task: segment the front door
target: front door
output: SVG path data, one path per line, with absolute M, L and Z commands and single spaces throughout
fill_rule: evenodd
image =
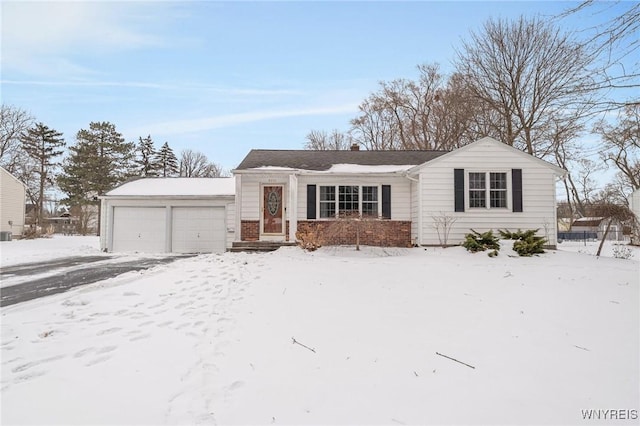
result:
M 264 234 L 284 234 L 283 207 L 283 185 L 272 185 L 270 186 L 263 186 L 263 217 L 262 223 L 263 227 L 262 232 Z

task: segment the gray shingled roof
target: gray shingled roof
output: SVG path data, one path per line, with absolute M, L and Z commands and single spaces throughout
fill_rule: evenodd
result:
M 380 165 L 419 165 L 434 159 L 448 152 L 446 151 L 407 151 L 403 150 L 387 151 L 365 151 L 337 150 L 325 151 L 303 150 L 265 150 L 253 149 L 249 153 L 235 170 L 243 170 L 264 167 L 282 167 L 307 170 L 322 171 L 329 170 L 333 164 L 354 164 L 371 166 Z

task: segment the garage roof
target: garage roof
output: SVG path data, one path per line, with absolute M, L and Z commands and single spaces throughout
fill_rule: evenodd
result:
M 235 195 L 235 178 L 230 178 L 143 178 L 126 183 L 110 191 L 106 195 L 107 197 L 118 196 L 202 196 Z

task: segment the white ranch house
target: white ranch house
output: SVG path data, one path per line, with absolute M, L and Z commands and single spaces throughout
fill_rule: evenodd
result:
M 547 238 L 549 246 L 555 246 L 557 233 L 556 206 L 556 181 L 567 173 L 562 169 L 490 138 L 485 138 L 453 151 L 358 151 L 252 150 L 234 171 L 234 197 L 218 201 L 225 205 L 226 220 L 208 223 L 205 219 L 199 226 L 220 227 L 219 234 L 226 232 L 226 249 L 249 243 L 296 242 L 296 232 L 311 233 L 321 236 L 326 244 L 354 244 L 356 227 L 360 227 L 361 244 L 385 246 L 441 245 L 442 233 L 438 235 L 437 220 L 446 217 L 453 221 L 448 238 L 448 244 L 459 244 L 471 228 L 477 231 L 504 229 L 540 229 L 539 234 Z M 176 227 L 169 224 L 173 217 L 172 209 L 177 205 L 169 193 L 161 196 L 169 199 L 161 202 L 141 187 L 137 192 L 128 184 L 109 193 L 103 199 L 103 249 L 118 250 L 119 231 L 132 236 L 126 249 L 135 250 L 138 225 L 143 226 L 149 213 L 146 209 L 164 207 L 164 216 L 158 211 L 157 228 L 164 226 L 164 245 L 157 243 L 153 248 L 176 252 L 174 245 L 168 242 L 168 235 L 175 237 Z M 189 206 L 207 202 L 189 189 L 188 179 L 181 191 L 183 197 L 189 197 Z M 360 222 L 338 219 L 343 215 L 362 218 Z M 213 189 L 209 195 L 210 202 L 223 194 Z M 339 221 L 341 232 L 331 232 Z M 212 189 L 220 179 L 210 179 Z M 160 180 L 175 181 L 180 179 L 170 178 Z

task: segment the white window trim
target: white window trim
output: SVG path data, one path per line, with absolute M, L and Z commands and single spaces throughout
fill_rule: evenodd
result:
M 339 186 L 354 186 L 358 187 L 358 213 L 361 217 L 362 215 L 363 192 L 362 187 L 377 187 L 377 218 L 382 218 L 382 184 L 359 184 L 341 183 L 334 185 L 327 185 L 317 184 L 316 208 L 317 214 L 317 220 L 335 220 L 339 214 Z M 321 217 L 320 200 L 321 187 L 335 187 L 335 198 L 334 202 L 336 215 L 332 217 Z
M 465 171 L 464 181 L 465 187 L 465 208 L 471 211 L 491 210 L 502 211 L 512 210 L 512 180 L 511 169 L 507 170 L 493 169 L 469 169 Z M 507 186 L 505 190 L 506 194 L 506 203 L 505 207 L 491 207 L 490 192 L 490 173 L 504 173 L 506 176 L 506 184 Z M 485 207 L 471 207 L 470 186 L 470 173 L 481 173 L 485 174 Z

